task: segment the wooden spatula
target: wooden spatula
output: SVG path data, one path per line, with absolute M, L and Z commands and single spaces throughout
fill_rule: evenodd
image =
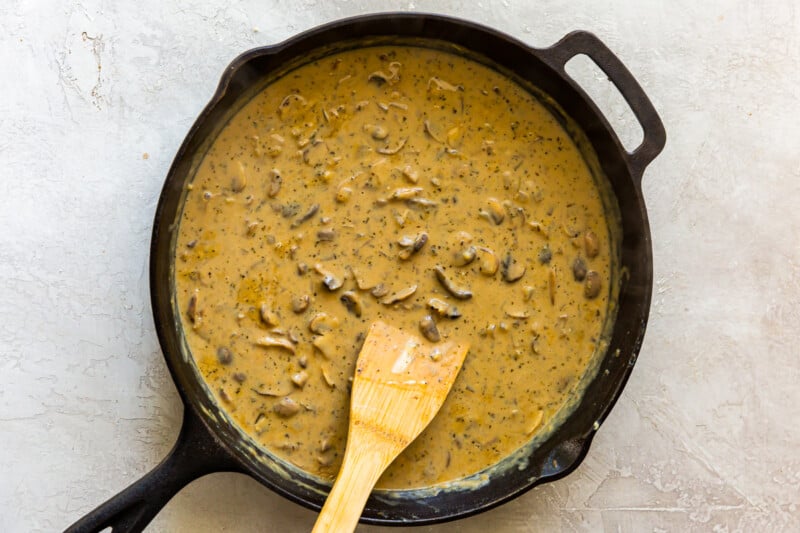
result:
M 422 431 L 434 417 L 443 403 L 461 367 L 469 347 L 468 343 L 443 342 L 432 345 L 415 335 L 404 332 L 377 320 L 371 326 L 358 358 L 352 389 L 348 437 L 343 463 L 333 487 L 313 529 L 313 533 L 330 532 L 351 532 L 355 529 L 362 510 L 376 482 L 387 467 Z

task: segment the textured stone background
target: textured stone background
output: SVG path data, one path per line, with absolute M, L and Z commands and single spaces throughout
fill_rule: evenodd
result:
M 419 531 L 800 531 L 800 214 L 800 12 L 793 1 L 532 1 L 434 2 L 285 0 L 180 2 L 141 0 L 135 2 L 10 0 L 0 8 L 0 532 L 58 531 L 154 466 L 175 441 L 182 409 L 155 338 L 148 294 L 148 246 L 155 205 L 169 163 L 228 62 L 245 49 L 281 40 L 322 22 L 368 11 L 405 10 L 450 13 L 491 25 L 536 46 L 547 46 L 574 28 L 594 31 L 620 56 L 645 87 L 665 121 L 669 138 L 666 150 L 646 172 L 644 186 L 653 232 L 656 281 L 651 319 L 641 356 L 622 398 L 596 438 L 588 458 L 571 477 L 536 489 L 502 508 L 476 517 Z M 193 483 L 168 504 L 152 525 L 151 531 L 308 531 L 315 517 L 242 475 L 216 474 Z M 635 145 L 637 127 L 600 77 L 578 68 L 624 139 Z

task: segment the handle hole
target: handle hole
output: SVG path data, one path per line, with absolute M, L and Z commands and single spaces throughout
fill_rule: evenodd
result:
M 568 75 L 583 88 L 604 115 L 613 128 L 624 147 L 629 152 L 633 152 L 642 142 L 644 138 L 644 132 L 630 107 L 614 84 L 602 70 L 586 54 L 578 54 L 566 63 L 565 68 Z

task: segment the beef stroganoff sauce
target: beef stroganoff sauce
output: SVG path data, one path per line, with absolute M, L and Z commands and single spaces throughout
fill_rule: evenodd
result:
M 370 322 L 379 319 L 424 336 L 433 347 L 444 339 L 461 338 L 472 345 L 463 368 L 438 417 L 383 475 L 379 488 L 421 487 L 458 479 L 496 463 L 536 436 L 566 405 L 595 357 L 602 355 L 602 335 L 613 301 L 612 282 L 616 259 L 602 194 L 576 145 L 557 120 L 533 95 L 498 72 L 461 56 L 426 48 L 398 46 L 364 48 L 337 53 L 300 67 L 275 80 L 234 115 L 212 143 L 187 191 L 176 247 L 175 288 L 188 345 L 201 374 L 221 406 L 255 441 L 278 457 L 326 480 L 337 473 L 346 441 L 350 376 Z

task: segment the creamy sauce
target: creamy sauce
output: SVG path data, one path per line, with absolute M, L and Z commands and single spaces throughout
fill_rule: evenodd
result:
M 368 325 L 377 318 L 425 336 L 433 348 L 444 340 L 461 339 L 472 345 L 464 366 L 438 417 L 386 472 L 377 486 L 392 488 L 422 487 L 460 478 L 489 467 L 532 439 L 564 407 L 602 343 L 600 339 L 609 306 L 612 257 L 608 222 L 599 190 L 577 147 L 552 114 L 523 88 L 483 65 L 449 53 L 416 47 L 373 47 L 339 53 L 301 67 L 277 79 L 236 113 L 212 144 L 188 190 L 177 241 L 175 286 L 188 344 L 201 373 L 221 405 L 249 436 L 275 455 L 312 474 L 331 480 L 339 469 L 346 438 L 350 378 Z

